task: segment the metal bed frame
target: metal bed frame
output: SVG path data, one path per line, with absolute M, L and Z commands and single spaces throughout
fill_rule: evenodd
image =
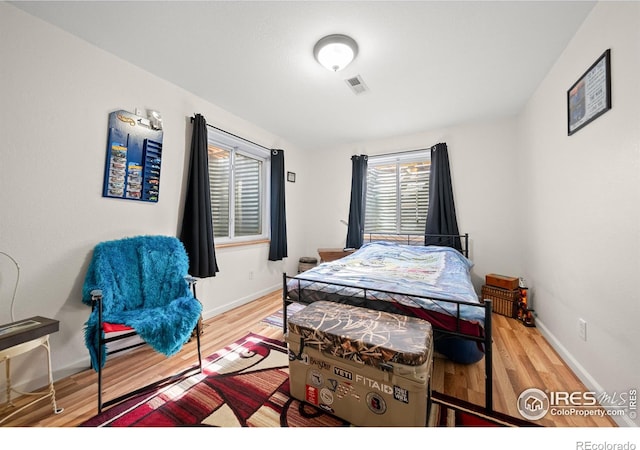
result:
M 453 247 L 457 240 L 461 246 L 461 252 L 465 257 L 469 258 L 469 237 L 468 233 L 459 235 L 439 234 L 431 234 L 423 235 L 407 234 L 385 233 L 365 233 L 364 236 L 363 241 L 370 242 L 377 242 L 382 241 L 393 242 L 398 244 L 402 244 L 416 246 L 424 246 L 424 241 L 428 238 L 440 241 L 438 245 Z
M 441 312 L 451 317 L 455 318 L 456 326 L 454 330 L 443 328 L 432 324 L 434 330 L 444 334 L 470 340 L 484 344 L 485 374 L 485 411 L 489 413 L 493 412 L 493 381 L 492 358 L 492 301 L 488 298 L 481 304 L 455 300 L 446 300 L 398 292 L 375 289 L 336 283 L 323 282 L 315 280 L 305 279 L 303 275 L 290 276 L 283 272 L 283 333 L 287 333 L 287 306 L 292 303 L 309 304 L 320 299 L 311 297 L 305 290 L 316 293 L 324 287 L 332 287 L 332 297 L 322 299 L 377 310 L 389 311 L 405 315 L 413 315 L 405 310 L 393 307 L 394 303 L 402 303 L 393 297 L 411 297 L 430 302 L 437 306 L 441 302 L 455 305 L 456 312 L 455 316 L 443 308 Z M 462 331 L 461 324 L 465 319 L 461 317 L 461 305 L 466 305 L 484 309 L 484 336 L 466 334 Z M 375 240 L 384 240 L 412 245 L 423 245 L 425 236 L 419 236 L 423 244 L 415 244 L 416 240 L 406 235 L 396 239 L 397 235 L 392 235 L 387 239 L 378 239 L 384 234 L 374 233 L 368 237 Z M 468 234 L 458 236 L 444 235 L 436 235 L 445 238 L 459 238 L 463 244 L 462 253 L 468 258 Z M 288 280 L 297 280 L 297 287 L 291 290 L 297 291 L 298 299 L 292 299 L 289 295 Z M 311 282 L 315 289 L 301 288 L 301 281 Z M 337 287 L 351 290 L 351 293 L 333 291 Z M 428 313 L 433 310 L 422 308 Z

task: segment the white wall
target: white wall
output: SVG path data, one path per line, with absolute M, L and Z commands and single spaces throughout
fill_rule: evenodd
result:
M 612 394 L 640 388 L 640 293 L 635 283 L 640 273 L 640 108 L 640 2 L 600 2 L 594 9 L 530 101 L 521 118 L 519 165 L 525 185 L 521 197 L 524 215 L 522 239 L 524 274 L 530 284 L 539 327 L 591 390 Z M 566 91 L 607 48 L 611 48 L 612 94 L 612 109 L 573 135 L 567 136 Z M 578 338 L 578 318 L 587 321 L 587 341 Z
M 472 274 L 475 288 L 479 291 L 487 273 L 511 274 L 517 276 L 521 275 L 519 240 L 517 225 L 519 210 L 517 187 L 521 181 L 516 165 L 516 119 L 503 119 L 459 126 L 380 141 L 359 143 L 331 149 L 310 156 L 309 164 L 315 168 L 315 183 L 317 187 L 311 196 L 314 207 L 309 214 L 308 237 L 304 248 L 309 255 L 316 255 L 317 247 L 344 247 L 347 228 L 340 220 L 348 221 L 351 179 L 351 156 L 355 154 L 375 155 L 427 148 L 444 141 L 448 147 L 453 187 L 459 230 L 470 235 L 470 257 L 474 263 Z
M 60 331 L 51 336 L 53 363 L 56 379 L 88 366 L 88 353 L 84 345 L 82 329 L 91 309 L 81 303 L 81 289 L 91 252 L 95 244 L 105 240 L 141 234 L 177 235 L 180 226 L 191 131 L 189 117 L 200 112 L 209 123 L 268 147 L 285 149 L 286 169 L 297 171 L 304 180 L 306 167 L 299 163 L 299 151 L 277 137 L 171 84 L 5 3 L 0 3 L 0 212 L 0 249 L 17 260 L 21 268 L 21 276 L 16 298 L 16 320 L 38 315 L 60 320 Z M 135 108 L 159 110 L 163 116 L 164 138 L 161 185 L 158 204 L 101 197 L 107 138 L 108 114 L 121 108 L 133 112 Z M 297 267 L 295 255 L 284 262 L 267 262 L 268 245 L 221 249 L 216 253 L 221 271 L 215 278 L 203 280 L 198 286 L 198 297 L 203 302 L 205 318 L 279 288 L 285 264 Z M 0 254 L 0 323 L 10 322 L 9 306 L 16 272 L 9 260 Z M 44 365 L 29 358 L 17 359 L 12 366 L 15 383 L 31 380 L 42 385 Z M 304 183 L 287 184 L 287 206 L 290 211 L 300 209 Z M 295 254 L 301 238 L 298 216 L 289 213 L 289 254 Z M 249 270 L 255 273 L 249 281 Z

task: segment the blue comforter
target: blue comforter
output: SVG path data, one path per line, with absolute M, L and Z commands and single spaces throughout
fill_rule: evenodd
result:
M 369 243 L 350 255 L 335 261 L 323 263 L 299 275 L 302 280 L 290 279 L 287 284 L 290 294 L 299 289 L 321 289 L 323 293 L 331 293 L 349 296 L 363 296 L 363 288 L 381 291 L 389 291 L 396 294 L 372 291 L 366 294 L 380 300 L 392 300 L 408 306 L 419 307 L 452 315 L 457 315 L 457 304 L 438 300 L 454 300 L 481 305 L 471 282 L 470 271 L 473 265 L 471 261 L 453 248 L 436 246 L 413 246 L 384 242 Z M 484 308 L 462 304 L 460 308 L 460 318 L 484 323 Z M 341 286 L 332 286 L 326 283 L 353 286 L 352 290 Z M 304 280 L 311 280 L 323 283 L 319 284 Z

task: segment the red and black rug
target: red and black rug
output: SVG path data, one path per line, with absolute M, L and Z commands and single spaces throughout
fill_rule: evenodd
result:
M 323 427 L 348 426 L 349 424 L 312 406 L 293 399 L 289 396 L 288 354 L 286 346 L 282 342 L 253 334 L 249 334 L 240 340 L 207 358 L 203 363 L 203 373 L 190 376 L 163 388 L 144 394 L 112 407 L 81 425 L 85 427 L 160 427 L 183 426 L 259 427 Z
M 208 357 L 203 363 L 203 371 L 165 386 L 133 398 L 112 407 L 81 425 L 85 427 L 168 427 L 191 426 L 242 427 L 346 427 L 350 424 L 313 406 L 292 398 L 289 391 L 288 351 L 285 343 L 254 334 L 250 334 Z M 508 421 L 494 419 L 485 415 L 477 414 L 472 405 L 464 404 L 457 407 L 454 399 L 435 393 L 430 423 L 434 426 L 508 426 L 513 424 Z

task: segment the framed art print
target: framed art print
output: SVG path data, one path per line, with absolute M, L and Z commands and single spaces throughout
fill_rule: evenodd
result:
M 571 135 L 591 122 L 612 108 L 611 97 L 611 72 L 610 49 L 607 49 L 583 75 L 571 86 L 567 92 L 568 126 L 568 135 Z

